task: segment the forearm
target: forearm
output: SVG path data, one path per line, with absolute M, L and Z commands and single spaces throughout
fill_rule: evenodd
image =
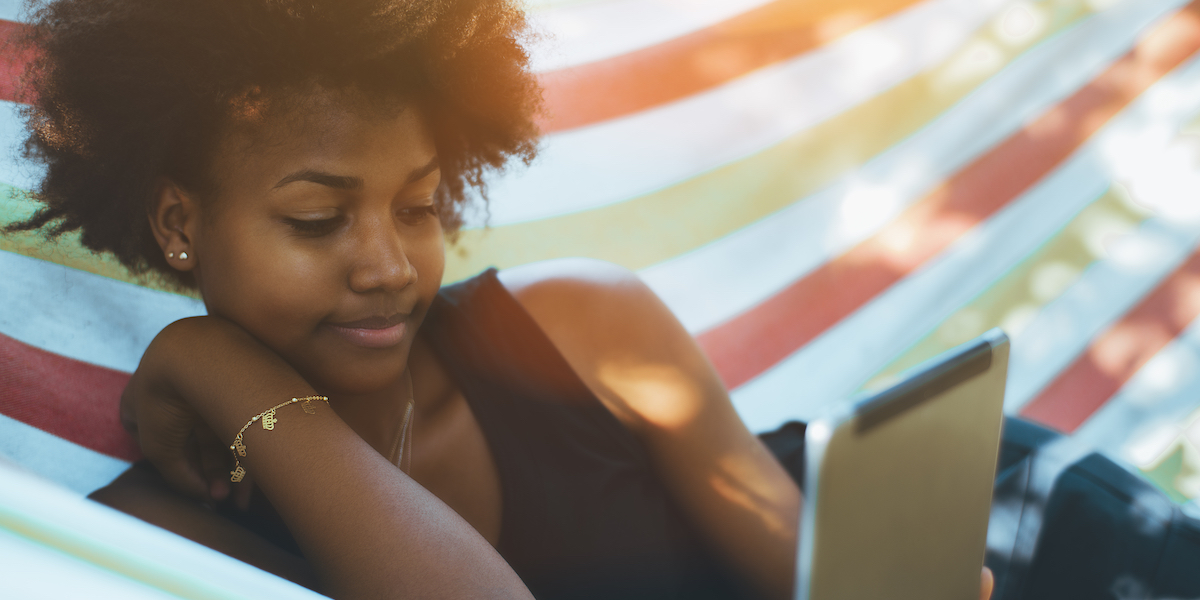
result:
M 322 402 L 315 402 L 315 414 L 308 414 L 295 404 L 278 409 L 276 427 L 269 432 L 256 423 L 243 434 L 247 455 L 239 459 L 288 526 L 315 571 L 323 591 L 339 598 L 414 597 L 530 598 L 521 581 L 492 547 L 457 514 L 377 453 Z M 170 392 L 191 399 L 196 410 L 222 441 L 229 444 L 247 420 L 281 401 L 317 393 L 289 365 L 234 326 L 198 320 L 181 323 L 161 340 L 166 346 L 157 354 L 188 373 L 172 372 Z
M 289 414 L 281 412 L 275 431 L 259 429 L 245 439 L 248 451 L 243 463 L 281 515 L 316 570 L 325 592 L 340 598 L 376 597 L 463 598 L 526 598 L 530 596 L 511 568 L 473 528 L 435 497 L 396 468 L 360 438 L 327 407 L 319 405 L 317 414 L 307 416 L 297 407 Z
M 751 435 L 736 436 L 737 441 L 729 440 L 729 435 L 714 432 L 708 446 L 680 440 L 675 444 L 661 438 L 655 453 L 660 460 L 674 466 L 663 475 L 682 507 L 705 535 L 712 548 L 764 598 L 777 599 L 792 598 L 802 497 L 798 488 L 766 448 Z M 728 441 L 715 443 L 723 437 Z

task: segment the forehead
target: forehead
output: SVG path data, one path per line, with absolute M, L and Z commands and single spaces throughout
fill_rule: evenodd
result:
M 391 163 L 398 168 L 413 162 L 424 164 L 436 153 L 433 140 L 423 113 L 416 104 L 397 99 L 370 96 L 351 91 L 333 91 L 318 89 L 306 93 L 274 98 L 251 97 L 232 103 L 230 118 L 219 138 L 212 164 L 212 174 L 218 187 L 281 175 L 280 171 L 299 167 L 343 170 L 350 169 L 367 169 Z M 344 173 L 359 176 L 363 173 Z

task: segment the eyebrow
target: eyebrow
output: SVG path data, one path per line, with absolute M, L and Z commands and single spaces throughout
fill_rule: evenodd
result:
M 350 176 L 341 176 L 310 169 L 305 169 L 286 176 L 273 186 L 273 190 L 298 181 L 307 181 L 340 190 L 351 190 L 361 188 L 364 184 L 362 178 Z
M 361 177 L 337 175 L 312 169 L 303 169 L 284 177 L 271 188 L 277 189 L 291 183 L 299 181 L 307 181 L 339 190 L 352 190 L 361 189 L 365 184 Z M 411 172 L 404 185 L 410 184 L 427 176 L 438 169 L 440 165 L 437 155 L 429 163 Z
M 406 182 L 406 185 L 413 183 L 427 176 L 440 168 L 440 162 L 438 157 L 434 156 L 429 163 L 422 167 L 411 172 Z

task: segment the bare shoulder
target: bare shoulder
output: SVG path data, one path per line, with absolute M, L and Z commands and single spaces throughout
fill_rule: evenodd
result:
M 500 278 L 556 346 L 583 381 L 612 412 L 644 442 L 667 487 L 704 536 L 746 580 L 773 597 L 791 597 L 801 494 L 786 472 L 741 421 L 719 377 L 696 342 L 653 291 L 628 270 L 600 261 L 566 258 L 504 271 Z
M 635 273 L 623 267 L 595 259 L 567 258 L 540 262 L 505 270 L 499 274 L 500 281 L 556 343 L 579 344 L 593 348 L 599 354 L 618 352 L 644 353 L 675 338 L 691 338 L 670 311 L 653 292 Z
M 630 428 L 647 434 L 664 426 L 677 426 L 680 416 L 694 411 L 688 405 L 716 398 L 727 402 L 725 391 L 706 357 L 666 305 L 632 272 L 620 266 L 592 259 L 558 259 L 505 270 L 499 279 L 529 313 L 588 386 Z
M 631 271 L 623 267 L 600 260 L 583 258 L 564 258 L 533 263 L 505 270 L 499 273 L 499 279 L 508 291 L 539 321 L 561 319 L 577 321 L 580 316 L 597 317 L 614 317 L 621 312 L 666 309 L 651 290 Z

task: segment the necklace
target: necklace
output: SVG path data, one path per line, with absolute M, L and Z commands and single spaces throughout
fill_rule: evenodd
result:
M 406 373 L 405 377 L 407 396 L 406 408 L 398 431 L 388 456 L 389 460 L 407 474 L 411 471 L 411 455 L 413 416 L 415 406 L 411 374 Z

